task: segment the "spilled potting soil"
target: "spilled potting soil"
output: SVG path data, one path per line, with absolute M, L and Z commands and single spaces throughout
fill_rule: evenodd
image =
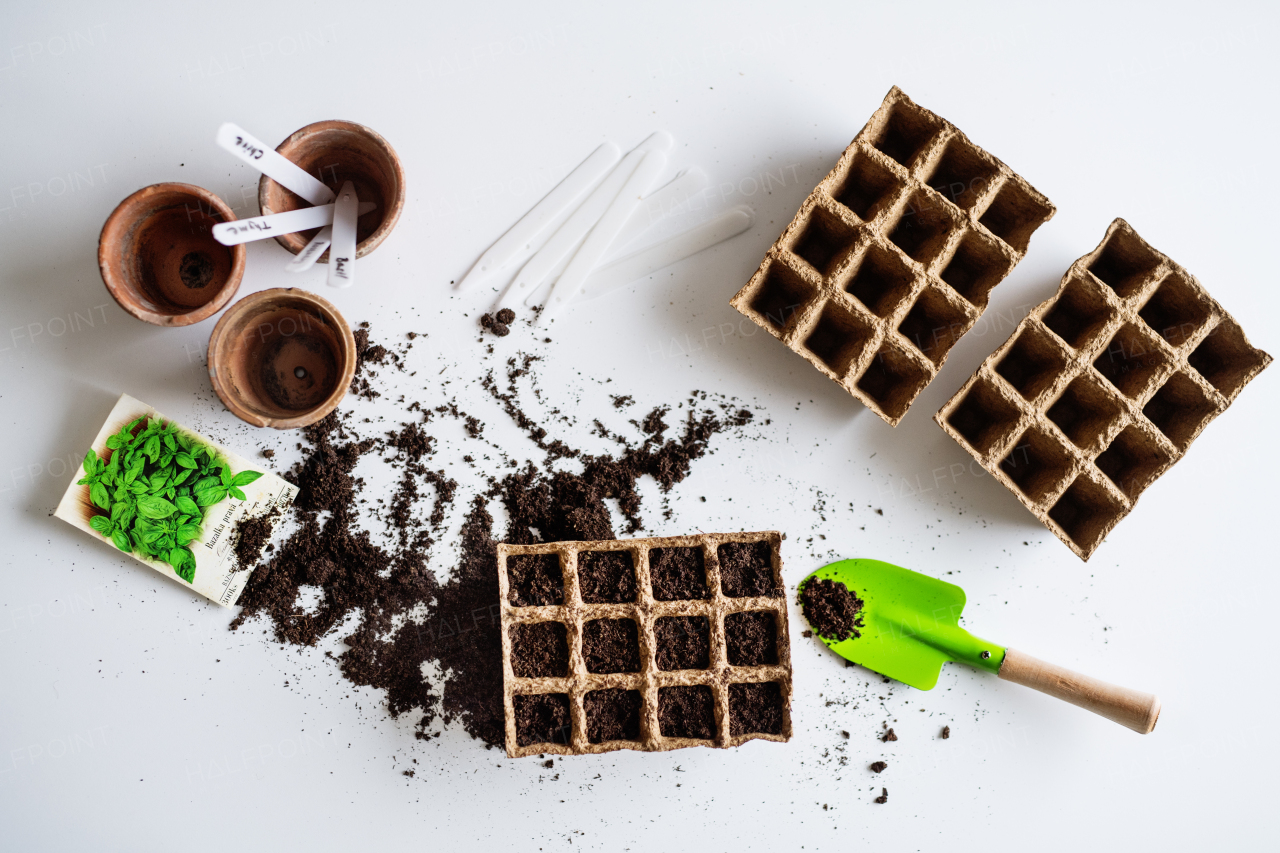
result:
M 634 421 L 634 436 L 617 435 L 596 421 L 595 434 L 613 441 L 616 451 L 595 455 L 571 445 L 571 436 L 557 437 L 525 412 L 516 383 L 537 369 L 536 357 L 510 358 L 502 375 L 486 374 L 481 384 L 518 428 L 543 452 L 545 458 L 486 475 L 481 490 L 464 507 L 457 561 L 434 556 L 447 534 L 446 513 L 459 500 L 459 483 L 445 474 L 440 445 L 429 432 L 431 423 L 450 418 L 463 422 L 468 440 L 482 441 L 483 424 L 451 404 L 432 407 L 402 398 L 404 423 L 392 433 L 362 435 L 354 419 L 335 413 L 303 431 L 303 458 L 284 476 L 301 489 L 293 511 L 298 528 L 255 569 L 240 602 L 244 609 L 231 625 L 236 629 L 258 615 L 268 620 L 278 641 L 311 646 L 358 614 L 358 623 L 339 658 L 342 675 L 353 684 L 384 689 L 391 716 L 421 711 L 419 738 L 438 713 L 490 747 L 503 742 L 502 683 L 496 544 L 500 541 L 521 544 L 549 541 L 613 539 L 642 529 L 640 479 L 650 476 L 664 494 L 687 477 L 694 462 L 708 453 L 716 434 L 739 432 L 754 421 L 752 411 L 699 391 L 673 406 L 661 406 Z M 391 543 L 377 544 L 364 525 L 371 511 L 361 507 L 364 482 L 353 473 L 361 459 L 374 453 L 389 461 L 401 477 L 382 517 L 392 532 Z M 367 326 L 358 333 L 362 359 L 352 389 L 367 400 L 381 395 L 367 364 L 400 364 L 397 354 L 370 341 Z M 301 606 L 298 596 L 305 586 L 323 590 L 318 605 Z M 434 664 L 446 675 L 442 687 L 423 677 L 423 664 Z M 496 524 L 490 506 L 500 506 L 506 515 L 505 525 Z M 616 530 L 608 500 L 616 507 L 622 530 Z M 667 421 L 677 409 L 684 419 L 670 427 Z M 554 463 L 573 459 L 572 471 Z

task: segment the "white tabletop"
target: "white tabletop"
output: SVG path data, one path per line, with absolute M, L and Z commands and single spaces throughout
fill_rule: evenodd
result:
M 1276 737 L 1254 713 L 1280 699 L 1273 679 L 1253 664 L 1269 656 L 1279 583 L 1272 535 L 1280 470 L 1274 450 L 1279 370 L 1264 372 L 1148 493 L 1085 565 L 935 425 L 931 416 L 1118 215 L 1197 276 L 1263 350 L 1280 351 L 1271 245 L 1279 221 L 1265 170 L 1276 133 L 1276 9 L 1077 3 L 1050 13 L 1037 5 L 875 4 L 644 4 L 614 11 L 571 3 L 427 6 L 319 2 L 253 8 L 232 5 L 44 3 L 6 10 L 0 49 L 1 158 L 0 531 L 4 557 L 0 607 L 0 846 L 15 850 L 415 849 L 756 849 L 1017 850 L 1241 848 L 1271 838 Z M 436 405 L 451 399 L 482 417 L 518 457 L 535 453 L 476 382 L 485 362 L 475 323 L 491 292 L 456 295 L 448 287 L 511 222 L 602 140 L 629 147 L 657 128 L 676 137 L 669 173 L 694 164 L 709 172 L 717 206 L 754 205 L 753 230 L 629 290 L 568 310 L 542 345 L 522 326 L 497 352 L 536 351 L 547 404 L 573 410 L 570 443 L 592 447 L 591 418 L 618 419 L 607 395 L 627 392 L 646 409 L 700 389 L 738 397 L 772 421 L 722 438 L 671 495 L 667 521 L 654 483 L 644 484 L 646 534 L 779 528 L 790 585 L 834 557 L 877 557 L 955 581 L 968 591 L 967 626 L 981 635 L 1102 678 L 1160 693 L 1165 706 L 1157 731 L 1146 737 L 1014 685 L 950 664 L 932 693 L 883 682 L 804 641 L 793 608 L 794 740 L 667 753 L 511 761 L 451 728 L 429 744 L 413 739 L 414 714 L 390 721 L 381 694 L 345 683 L 324 650 L 279 647 L 255 627 L 230 633 L 231 616 L 50 516 L 77 460 L 121 391 L 240 450 L 293 447 L 294 435 L 257 432 L 225 412 L 210 389 L 202 354 L 214 321 L 167 331 L 131 319 L 106 294 L 95 263 L 100 224 L 123 197 L 146 184 L 177 179 L 212 189 L 240 215 L 256 215 L 256 175 L 213 145 L 218 124 L 233 120 L 273 144 L 304 123 L 345 117 L 378 129 L 403 157 L 409 190 L 402 220 L 384 246 L 360 263 L 354 290 L 328 289 L 322 270 L 291 278 L 275 242 L 251 244 L 241 294 L 286 284 L 314 288 L 385 343 L 426 331 L 411 355 L 420 377 L 399 389 Z M 956 125 L 1047 194 L 1059 211 L 896 430 L 728 307 L 772 240 L 894 84 Z M 395 419 L 400 408 L 347 404 L 357 416 Z M 885 721 L 901 736 L 891 745 L 875 738 Z M 431 563 L 445 573 L 450 543 Z

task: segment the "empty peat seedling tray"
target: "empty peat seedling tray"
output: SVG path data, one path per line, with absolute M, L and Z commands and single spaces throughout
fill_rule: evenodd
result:
M 956 342 L 979 321 L 991 291 L 1025 255 L 1032 233 L 1056 213 L 1053 205 L 1021 177 L 971 141 L 954 125 L 915 104 L 895 86 L 831 171 L 811 193 L 746 285 L 731 299 L 732 306 L 798 353 L 892 426 L 896 426 L 925 386 L 936 376 Z
M 1272 361 L 1269 355 L 1251 345 L 1240 326 L 1190 273 L 1144 241 L 1130 225 L 1119 218 L 1111 224 L 1099 246 L 1069 266 L 1055 295 L 1035 308 L 936 415 L 934 420 L 1082 559 L 1087 560 L 1150 485 L 1183 455 L 1210 421 L 1226 410 L 1243 388 Z
M 236 537 L 242 521 L 261 518 L 268 535 L 281 516 L 278 510 L 294 503 L 298 488 L 194 431 L 188 429 L 127 394 L 121 396 L 103 424 L 56 510 L 54 515 L 125 553 L 138 561 L 223 606 L 235 605 L 250 575 L 250 566 L 240 566 L 235 551 Z
M 506 741 L 507 755 L 598 753 L 622 749 L 661 751 L 693 746 L 734 747 L 754 738 L 786 742 L 792 735 L 790 708 L 792 685 L 787 606 L 781 582 L 780 533 L 760 532 L 617 540 L 498 546 Z

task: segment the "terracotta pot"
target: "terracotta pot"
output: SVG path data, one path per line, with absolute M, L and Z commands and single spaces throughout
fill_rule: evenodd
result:
M 100 236 L 98 257 L 101 274 L 109 293 L 125 311 L 142 320 L 160 326 L 184 326 L 202 321 L 223 308 L 238 290 L 246 264 L 245 246 L 225 247 L 213 238 L 211 229 L 214 224 L 237 219 L 229 207 L 213 193 L 193 185 L 182 183 L 162 183 L 143 188 L 123 200 L 106 220 Z
M 330 302 L 303 289 L 277 288 L 255 293 L 235 303 L 216 324 L 208 346 L 208 366 L 212 386 L 226 407 L 239 418 L 256 426 L 291 429 L 311 424 L 331 413 L 350 387 L 356 366 L 355 340 L 347 322 Z
M 337 194 L 345 180 L 352 180 L 358 198 L 361 202 L 372 201 L 378 205 L 377 209 L 360 217 L 357 223 L 357 258 L 364 257 L 382 243 L 397 223 L 403 208 L 405 195 L 403 170 L 398 155 L 385 139 L 369 128 L 348 121 L 330 120 L 310 124 L 296 131 L 277 147 L 278 152 L 318 179 Z M 264 175 L 259 183 L 259 203 L 263 216 L 309 206 L 309 202 Z M 296 255 L 319 230 L 319 228 L 276 237 L 278 243 Z M 329 254 L 327 250 L 318 261 L 327 264 Z

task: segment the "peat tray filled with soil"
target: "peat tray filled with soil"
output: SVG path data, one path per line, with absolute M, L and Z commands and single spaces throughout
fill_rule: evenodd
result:
M 512 629 L 531 623 L 565 625 L 569 637 L 581 637 L 581 655 L 570 654 L 568 676 L 528 668 L 520 660 L 522 635 L 511 630 L 502 649 L 511 663 L 504 685 L 506 748 L 511 757 L 540 753 L 576 754 L 625 748 L 658 751 L 694 746 L 732 747 L 754 738 L 784 741 L 790 738 L 791 671 L 786 598 L 771 593 L 781 587 L 781 534 L 767 532 L 606 541 L 574 540 L 536 544 L 499 544 L 497 551 L 502 623 Z M 564 742 L 531 742 L 522 731 L 516 700 L 523 696 L 566 692 L 571 707 L 570 729 Z M 530 566 L 557 567 L 565 579 L 561 605 L 525 605 Z M 633 598 L 635 603 L 598 603 L 600 585 L 582 582 L 610 564 L 618 570 L 612 576 L 635 586 L 614 598 Z

